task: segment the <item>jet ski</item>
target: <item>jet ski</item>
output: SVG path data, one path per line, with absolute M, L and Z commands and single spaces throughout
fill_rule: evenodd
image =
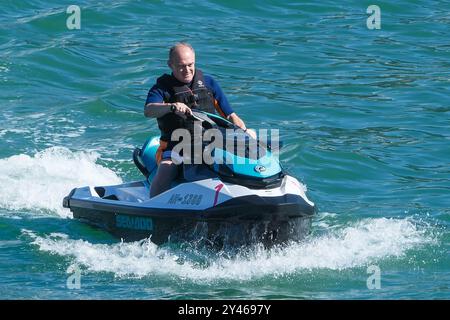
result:
M 158 137 L 150 137 L 141 148 L 136 148 L 133 153 L 133 161 L 145 178 L 139 181 L 109 186 L 86 186 L 74 189 L 63 199 L 63 206 L 70 209 L 73 214 L 73 218 L 101 228 L 126 241 L 134 241 L 148 238 L 157 245 L 169 242 L 190 241 L 200 241 L 222 247 L 226 245 L 240 246 L 259 242 L 269 245 L 301 240 L 309 233 L 312 218 L 315 212 L 315 205 L 305 196 L 306 188 L 296 179 L 285 172 L 275 155 L 274 143 L 270 141 L 259 141 L 254 139 L 226 119 L 214 114 L 195 110 L 190 118 L 191 129 L 201 128 L 202 134 L 208 129 L 214 129 L 223 134 L 224 143 L 222 147 L 210 147 L 211 158 L 208 165 L 204 160 L 199 163 L 185 161 L 181 164 L 178 177 L 172 184 L 170 189 L 150 199 L 150 190 L 151 182 L 157 170 L 156 154 L 160 143 Z M 234 141 L 243 140 L 244 150 L 240 154 L 238 148 L 224 148 L 230 140 L 230 136 Z M 258 152 L 251 152 L 249 145 L 256 146 Z M 208 147 L 205 143 L 201 142 L 202 152 Z

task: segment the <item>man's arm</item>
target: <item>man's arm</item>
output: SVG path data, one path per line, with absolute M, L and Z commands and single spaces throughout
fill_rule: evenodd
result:
M 149 103 L 145 105 L 144 110 L 144 115 L 147 117 L 153 118 L 157 118 L 161 117 L 170 112 L 171 112 L 170 108 L 172 104 L 164 103 Z
M 187 114 L 192 114 L 191 110 L 188 106 L 183 103 L 178 102 L 176 103 L 149 103 L 145 105 L 144 110 L 144 116 L 154 118 L 159 118 L 169 113 L 173 112 L 178 115 L 183 117 Z M 174 107 L 174 111 L 172 111 L 172 104 Z
M 157 118 L 161 117 L 170 112 L 170 104 L 164 102 L 164 94 L 163 90 L 156 85 L 154 85 L 149 91 L 147 97 L 144 107 L 144 114 L 146 117 Z
M 144 116 L 154 118 L 159 118 L 169 113 L 173 112 L 181 116 L 192 113 L 189 107 L 182 103 L 164 103 L 164 94 L 163 90 L 156 85 L 155 85 L 149 90 L 144 108 Z M 172 105 L 174 105 L 174 110 L 171 109 Z
M 251 137 L 256 138 L 256 132 L 250 129 L 248 130 L 243 120 L 234 112 L 220 86 L 212 77 L 205 75 L 205 81 L 207 85 L 212 90 L 215 99 L 220 110 L 221 115 L 226 117 L 230 121 L 237 126 L 248 133 Z
M 245 131 L 247 129 L 245 124 L 243 120 L 238 116 L 237 115 L 237 114 L 233 112 L 233 113 L 227 116 L 227 119 L 237 126 L 241 128 L 241 129 Z
M 243 130 L 249 135 L 253 138 L 256 139 L 257 137 L 256 132 L 252 129 L 247 128 L 243 120 L 241 119 L 233 112 L 233 113 L 228 116 L 227 115 L 227 119 L 231 121 L 234 124 L 239 127 Z

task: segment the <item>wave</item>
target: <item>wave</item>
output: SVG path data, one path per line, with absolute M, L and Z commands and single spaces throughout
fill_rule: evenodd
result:
M 85 185 L 113 184 L 122 182 L 121 178 L 116 175 L 113 171 L 96 163 L 99 154 L 92 152 L 73 152 L 63 147 L 52 147 L 39 152 L 32 156 L 24 154 L 16 155 L 0 160 L 0 207 L 10 210 L 29 210 L 35 212 L 56 213 L 62 217 L 70 217 L 70 211 L 62 207 L 62 200 L 73 188 Z
M 348 225 L 318 237 L 313 237 L 302 243 L 292 243 L 287 246 L 270 249 L 258 247 L 230 256 L 223 252 L 213 254 L 184 248 L 158 247 L 148 239 L 138 242 L 110 244 L 93 244 L 81 239 L 75 240 L 64 235 L 56 236 L 41 236 L 27 230 L 21 231 L 31 237 L 33 243 L 42 251 L 66 257 L 71 257 L 74 263 L 91 272 L 112 272 L 115 276 L 139 278 L 150 276 L 175 277 L 182 280 L 190 280 L 195 282 L 244 281 L 259 279 L 265 277 L 278 277 L 323 269 L 340 270 L 371 265 L 389 258 L 403 258 L 409 250 L 419 249 L 425 245 L 437 243 L 437 237 L 429 232 L 429 228 L 408 218 L 404 219 L 369 218 Z

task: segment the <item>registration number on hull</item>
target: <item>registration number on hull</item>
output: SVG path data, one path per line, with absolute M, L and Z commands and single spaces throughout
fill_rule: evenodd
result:
M 192 205 L 197 206 L 201 203 L 203 196 L 202 194 L 187 194 L 183 195 L 179 194 L 173 194 L 167 203 L 171 204 Z

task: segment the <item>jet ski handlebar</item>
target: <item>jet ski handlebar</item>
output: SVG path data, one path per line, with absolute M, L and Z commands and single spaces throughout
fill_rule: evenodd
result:
M 227 119 L 217 115 L 202 111 L 202 110 L 195 109 L 191 109 L 192 113 L 191 115 L 186 115 L 186 116 L 188 120 L 206 122 L 210 123 L 213 127 L 218 127 L 216 126 L 235 129 L 241 129 Z
M 198 114 L 206 114 L 200 110 L 192 109 L 191 108 L 192 114 L 186 114 L 186 116 L 188 120 L 197 121 L 204 121 L 203 117 L 202 117 Z

